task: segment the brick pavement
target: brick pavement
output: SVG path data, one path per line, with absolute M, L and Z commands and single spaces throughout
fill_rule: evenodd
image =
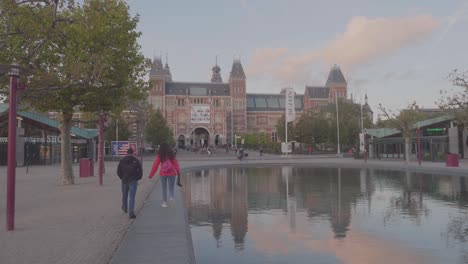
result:
M 11 232 L 6 231 L 5 215 L 6 179 L 6 167 L 0 167 L 0 228 L 0 263 L 65 263 L 69 264 L 80 263 L 107 263 L 111 257 L 126 231 L 131 221 L 120 209 L 120 181 L 115 173 L 117 162 L 106 162 L 106 173 L 104 177 L 104 186 L 98 186 L 98 177 L 78 178 L 79 167 L 74 165 L 74 173 L 76 180 L 76 184 L 72 186 L 56 186 L 56 179 L 60 172 L 60 166 L 31 166 L 27 175 L 25 166 L 17 168 L 15 231 Z M 137 195 L 137 210 L 141 208 L 145 199 L 154 185 L 145 178 L 140 183 Z M 144 168 L 147 172 L 151 162 L 144 162 Z

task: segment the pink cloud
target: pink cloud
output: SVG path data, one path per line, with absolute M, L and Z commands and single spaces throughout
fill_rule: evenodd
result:
M 247 72 L 249 77 L 253 77 L 254 78 L 262 75 L 266 72 L 271 72 L 284 57 L 287 54 L 288 50 L 284 48 L 263 48 L 265 49 L 260 49 L 256 51 L 247 68 Z
M 405 18 L 377 18 L 353 17 L 348 23 L 344 32 L 338 34 L 322 48 L 317 49 L 301 54 L 290 54 L 287 49 L 281 48 L 277 49 L 273 48 L 258 50 L 248 66 L 248 73 L 251 73 L 253 78 L 263 75 L 271 75 L 271 77 L 284 82 L 294 82 L 307 80 L 310 73 L 307 68 L 318 63 L 327 65 L 338 64 L 347 69 L 351 69 L 390 55 L 405 47 L 415 44 L 427 37 L 439 27 L 440 21 L 429 15 L 422 15 L 418 16 Z

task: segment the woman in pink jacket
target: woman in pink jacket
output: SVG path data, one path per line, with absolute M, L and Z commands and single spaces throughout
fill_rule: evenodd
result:
M 154 162 L 151 170 L 149 176 L 150 179 L 153 178 L 160 165 L 161 165 L 160 175 L 163 194 L 163 200 L 162 207 L 167 207 L 167 183 L 169 183 L 169 193 L 171 202 L 174 198 L 174 185 L 176 178 L 176 176 L 180 176 L 180 170 L 178 162 L 172 150 L 172 149 L 168 143 L 162 143 L 159 148 L 159 152 Z

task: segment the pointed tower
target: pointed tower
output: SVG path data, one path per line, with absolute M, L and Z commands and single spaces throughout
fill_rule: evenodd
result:
M 214 83 L 222 83 L 222 78 L 220 73 L 221 69 L 217 64 L 217 60 L 216 58 L 216 63 L 214 67 L 212 69 L 212 75 L 211 82 Z
M 161 109 L 164 116 L 165 102 L 165 95 L 166 73 L 164 68 L 160 57 L 154 57 L 153 62 L 150 73 L 150 80 L 153 86 L 150 92 L 150 104 L 152 104 L 154 109 Z
M 372 123 L 373 121 L 373 112 L 369 104 L 368 105 L 368 101 L 367 92 L 365 95 L 365 103 L 362 107 L 363 114 L 367 116 L 370 120 Z
M 336 96 L 340 98 L 347 98 L 347 83 L 341 70 L 339 66 L 335 64 L 331 69 L 329 73 L 326 85 L 329 89 L 329 98 L 331 102 L 335 102 L 335 100 Z
M 172 82 L 172 74 L 171 76 L 170 68 L 168 64 L 168 57 L 166 53 L 166 62 L 164 67 L 165 77 L 167 82 Z
M 232 127 L 231 127 L 233 134 L 240 135 L 245 134 L 247 130 L 246 123 L 246 77 L 240 59 L 236 58 L 233 63 L 229 78 L 230 95 L 232 100 L 231 109 L 232 107 Z

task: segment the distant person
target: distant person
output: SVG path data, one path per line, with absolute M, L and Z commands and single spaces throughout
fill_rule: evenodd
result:
M 241 159 L 241 162 L 244 157 L 244 151 L 242 147 L 240 147 L 238 151 L 238 157 L 240 161 Z
M 139 160 L 133 155 L 134 151 L 131 147 L 127 151 L 127 155 L 119 161 L 117 172 L 118 177 L 122 180 L 122 209 L 125 213 L 129 212 L 129 218 L 132 219 L 137 218 L 134 211 L 135 199 L 138 182 L 142 177 L 142 166 Z
M 180 182 L 180 170 L 178 162 L 169 144 L 163 142 L 160 146 L 159 153 L 156 158 L 154 162 L 150 173 L 149 174 L 149 179 L 153 178 L 159 167 L 161 165 L 160 175 L 163 194 L 163 202 L 161 205 L 163 208 L 167 207 L 167 186 L 169 183 L 169 200 L 172 201 L 174 200 L 174 185 L 177 175 L 177 185 L 182 186 Z
M 259 150 L 260 156 L 262 156 L 264 152 L 263 148 L 260 148 L 260 152 Z

